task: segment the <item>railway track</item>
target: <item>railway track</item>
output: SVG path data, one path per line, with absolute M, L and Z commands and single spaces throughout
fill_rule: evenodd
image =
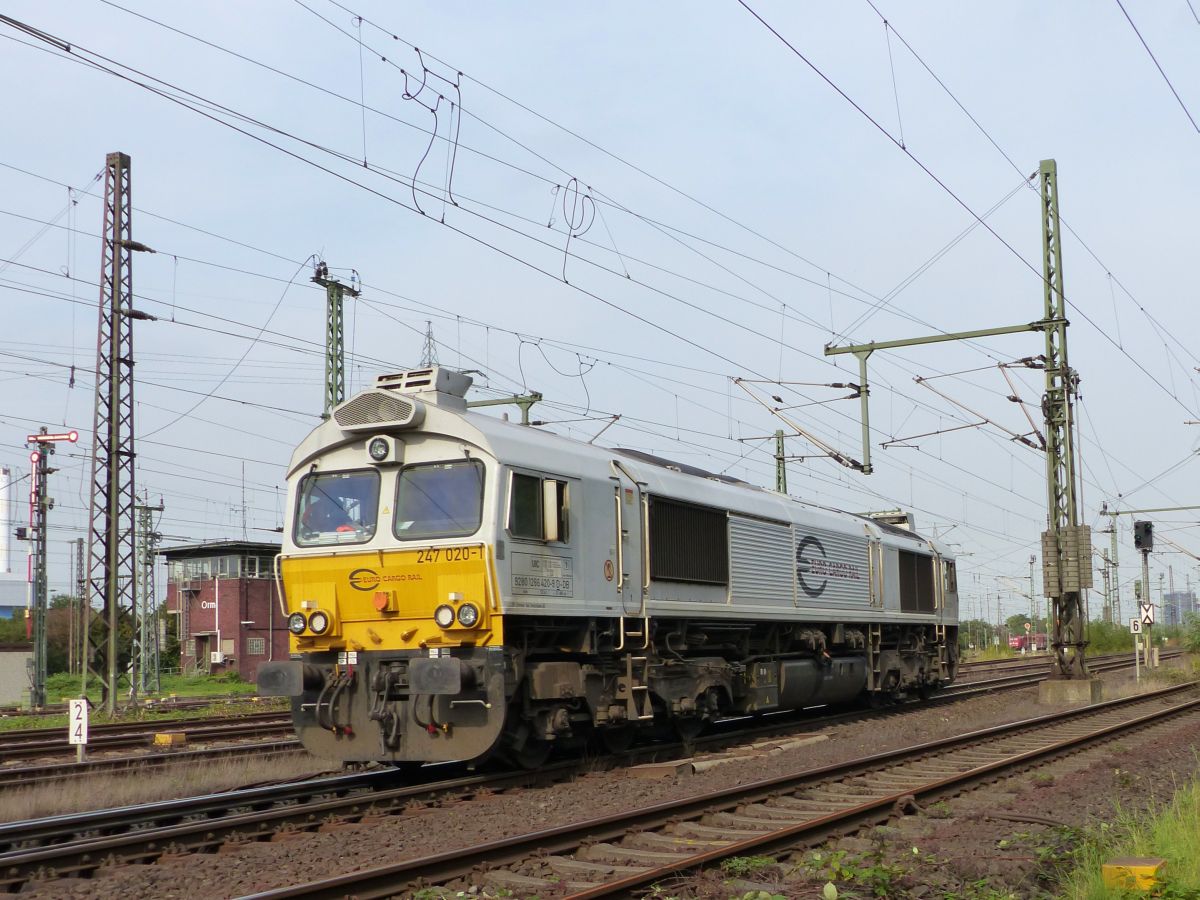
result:
M 166 698 L 135 701 L 136 708 L 142 710 L 177 710 L 206 708 L 214 705 L 253 702 L 259 701 L 258 696 L 253 694 L 222 694 L 198 698 Z M 18 705 L 0 705 L 0 718 L 9 717 L 46 717 L 66 715 L 69 710 L 65 702 L 32 709 Z
M 214 717 L 103 724 L 89 728 L 88 752 L 152 746 L 155 733 L 185 730 L 190 740 L 220 740 L 232 738 L 261 737 L 290 733 L 293 727 L 289 712 L 270 711 L 226 718 Z M 66 742 L 66 729 L 33 728 L 0 733 L 0 762 L 66 754 L 74 751 Z
M 169 752 L 88 759 L 82 762 L 77 761 L 36 765 L 0 767 L 0 789 L 14 787 L 29 787 L 48 782 L 107 774 L 134 772 L 139 775 L 151 769 L 162 769 L 172 766 L 191 764 L 246 755 L 279 756 L 307 753 L 298 739 L 281 739 L 186 750 L 173 750 Z
M 464 766 L 426 766 L 397 783 L 397 772 L 385 770 L 291 784 L 276 785 L 144 805 L 0 825 L 0 890 L 14 891 L 38 871 L 58 877 L 88 877 L 106 862 L 150 863 L 166 852 L 212 851 L 229 842 L 266 840 L 281 830 L 302 830 L 400 812 L 412 801 L 467 795 L 479 790 L 500 791 L 575 777 L 585 764 L 575 759 L 551 765 L 535 773 L 517 772 L 465 774 Z M 745 721 L 726 724 L 736 732 L 706 736 L 688 744 L 666 744 L 644 747 L 609 759 L 606 764 L 621 765 L 687 757 L 698 748 L 719 749 L 720 745 L 825 728 L 847 721 L 903 714 L 911 705 L 901 705 L 877 710 L 855 710 L 798 721 L 791 715 L 779 715 L 768 724 L 746 729 Z M 1003 677 L 987 683 L 950 688 L 925 703 L 950 703 L 988 691 L 1014 689 L 1037 683 L 1042 675 L 1023 674 Z M 600 762 L 592 758 L 585 765 L 594 769 Z
M 90 759 L 84 762 L 66 762 L 27 766 L 0 767 L 0 787 L 23 787 L 45 782 L 91 775 L 135 770 L 140 772 L 150 767 L 159 768 L 184 763 L 249 754 L 280 754 L 305 752 L 297 739 L 285 739 L 220 747 L 127 756 Z M 926 702 L 943 702 L 992 690 L 1021 687 L 1036 681 L 1035 676 L 1023 675 L 1014 677 L 1003 677 L 947 688 Z M 849 712 L 838 712 L 814 721 L 811 715 L 801 718 L 789 713 L 772 717 L 773 724 L 747 732 L 771 735 L 786 727 L 823 727 L 839 722 L 861 718 L 863 711 L 856 710 Z M 169 722 L 172 728 L 154 727 L 150 733 L 165 730 L 188 730 L 186 726 L 196 722 L 212 722 L 211 718 Z M 32 729 L 24 732 L 9 732 L 20 738 L 46 737 L 46 729 Z M 40 741 L 36 746 L 25 746 L 22 751 L 28 750 L 29 755 L 48 755 Z M 67 753 L 69 748 L 60 738 L 49 739 L 58 752 Z M 708 740 L 723 740 L 727 735 L 718 734 L 700 740 L 701 747 Z M 0 739 L 0 755 L 8 749 Z M 197 739 L 196 733 L 189 730 L 189 738 Z M 875 713 L 886 714 L 886 709 Z M 656 747 L 655 753 L 664 752 Z
M 621 896 L 731 857 L 771 854 L 823 838 L 832 832 L 887 818 L 898 805 L 951 794 L 1010 771 L 1039 764 L 1081 748 L 1184 715 L 1200 715 L 1194 682 L 1093 706 L 1052 714 L 706 795 L 483 844 L 254 895 L 254 900 L 345 897 L 372 898 L 405 895 L 419 887 L 448 886 L 453 890 L 503 890 L 519 896 L 569 889 L 572 900 Z
M 1043 654 L 1030 657 L 1001 660 L 983 660 L 960 664 L 956 684 L 973 681 L 990 673 L 1045 672 L 1049 670 L 1051 657 Z M 1115 663 L 1132 665 L 1132 652 L 1107 654 L 1087 657 L 1089 668 L 1108 666 Z M 1159 658 L 1164 661 L 1179 656 L 1181 651 L 1164 651 Z

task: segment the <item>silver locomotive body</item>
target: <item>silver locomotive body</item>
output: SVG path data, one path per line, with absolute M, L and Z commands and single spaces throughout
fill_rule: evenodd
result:
M 627 743 L 644 727 L 692 733 L 714 718 L 814 705 L 923 694 L 953 680 L 957 666 L 957 592 L 954 560 L 936 543 L 903 528 L 820 507 L 633 451 L 608 450 L 468 411 L 465 376 L 435 368 L 386 377 L 340 406 L 296 451 L 289 472 L 289 511 L 280 568 L 292 636 L 292 660 L 260 669 L 261 691 L 292 696 L 298 733 L 313 753 L 342 759 L 405 762 L 480 758 L 496 751 L 533 766 L 553 747 L 600 736 L 613 746 Z

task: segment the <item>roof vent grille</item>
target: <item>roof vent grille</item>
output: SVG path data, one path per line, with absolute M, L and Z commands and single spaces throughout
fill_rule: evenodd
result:
M 388 392 L 376 390 L 359 394 L 333 411 L 333 417 L 338 426 L 347 431 L 371 431 L 383 428 L 413 427 L 420 424 L 424 417 L 424 408 L 420 402 Z

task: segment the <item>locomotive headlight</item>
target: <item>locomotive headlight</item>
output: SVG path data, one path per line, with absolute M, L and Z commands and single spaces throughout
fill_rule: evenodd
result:
M 453 608 L 448 605 L 441 605 L 435 609 L 434 614 L 435 621 L 438 626 L 444 629 L 451 627 L 454 623 L 455 619 L 455 613 Z
M 300 612 L 295 612 L 289 616 L 288 623 L 288 628 L 291 633 L 295 635 L 299 635 L 303 633 L 307 626 L 307 621 L 304 614 Z
M 474 605 L 470 603 L 465 603 L 460 608 L 457 615 L 458 622 L 463 626 L 469 628 L 473 627 L 478 623 L 480 616 L 479 609 Z
M 375 437 L 368 443 L 368 453 L 371 459 L 376 462 L 382 462 L 388 459 L 391 449 L 388 440 L 383 437 Z
M 316 634 L 322 634 L 329 629 L 329 618 L 327 614 L 321 611 L 316 611 L 311 616 L 308 623 L 309 629 Z

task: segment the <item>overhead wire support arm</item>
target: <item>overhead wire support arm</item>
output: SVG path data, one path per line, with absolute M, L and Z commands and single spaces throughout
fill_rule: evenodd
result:
M 824 345 L 824 355 L 829 356 L 852 354 L 859 360 L 863 459 L 860 467 L 865 475 L 873 472 L 870 453 L 869 397 L 870 392 L 866 362 L 874 351 L 952 341 L 957 341 L 1011 334 L 1040 331 L 1059 324 L 1058 320 L 1045 319 L 1025 324 L 884 341 L 874 341 L 864 344 L 842 346 Z
M 881 448 L 888 449 L 894 447 L 900 448 L 917 449 L 917 445 L 904 443 L 917 439 L 951 433 L 958 431 L 981 427 L 988 424 L 992 424 L 990 420 L 981 418 L 980 422 L 970 423 L 930 432 L 891 439 L 880 443 Z
M 1035 450 L 1045 450 L 1045 442 L 1040 432 L 1035 429 L 1035 433 L 1041 442 L 1040 446 L 1024 435 L 1015 432 L 1007 428 L 990 418 L 969 407 L 929 384 L 929 379 L 917 376 L 914 380 L 915 383 L 933 392 L 955 406 L 983 420 L 981 424 L 989 424 L 1007 434 L 1013 442 L 1018 442 Z
M 812 433 L 784 415 L 780 409 L 772 407 L 750 389 L 746 380 L 734 377 L 733 382 L 743 389 L 749 396 L 796 431 L 798 436 L 802 437 L 822 450 L 825 455 L 846 467 L 859 470 L 866 474 L 870 474 L 869 462 L 861 462 L 838 451 Z
M 1043 409 L 1045 421 L 1048 529 L 1042 534 L 1044 592 L 1053 601 L 1053 628 L 1054 677 L 1061 679 L 1084 679 L 1090 677 L 1083 652 L 1086 646 L 1083 593 L 1091 588 L 1090 529 L 1080 523 L 1076 468 L 1074 404 L 1078 388 L 1078 375 L 1068 364 L 1066 302 L 1063 274 L 1056 162 L 1048 158 L 1039 165 L 1044 300 L 1043 319 L 1025 324 L 838 347 L 826 345 L 825 356 L 855 354 L 860 367 L 864 473 L 871 473 L 870 454 L 869 396 L 867 359 L 878 350 L 1037 331 L 1045 333 Z

